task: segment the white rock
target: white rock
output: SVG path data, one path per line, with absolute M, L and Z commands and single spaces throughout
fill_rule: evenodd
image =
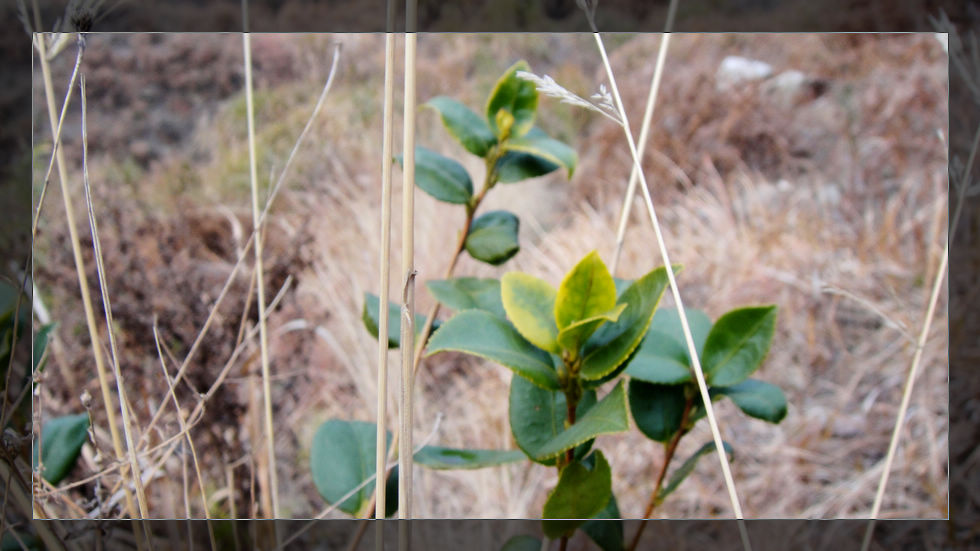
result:
M 804 73 L 796 70 L 787 70 L 768 80 L 763 85 L 762 91 L 770 100 L 784 107 L 792 107 L 803 91 L 809 80 Z
M 716 85 L 719 91 L 729 88 L 738 83 L 758 80 L 766 78 L 772 74 L 773 70 L 770 64 L 760 61 L 738 56 L 728 56 L 721 63 L 716 73 Z

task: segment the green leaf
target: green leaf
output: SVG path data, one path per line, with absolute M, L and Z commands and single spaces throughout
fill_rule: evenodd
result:
M 44 469 L 43 476 L 51 485 L 56 485 L 67 476 L 73 467 L 82 448 L 88 438 L 89 419 L 87 413 L 55 417 L 43 425 L 41 437 L 41 457 Z M 36 446 L 32 455 L 32 467 L 37 468 L 38 460 Z
M 435 446 L 425 446 L 414 455 L 414 460 L 419 464 L 431 469 L 440 470 L 465 469 L 477 469 L 501 465 L 526 459 L 524 453 L 520 450 L 472 449 L 464 449 Z
M 554 315 L 559 331 L 576 322 L 604 314 L 616 306 L 615 282 L 596 251 L 592 251 L 581 260 L 564 278 L 559 287 L 555 302 Z
M 719 318 L 712 328 L 705 342 L 702 363 L 703 370 L 708 383 L 713 386 L 721 387 L 734 385 L 744 380 L 759 367 L 767 354 L 774 334 L 777 306 L 763 306 L 741 308 L 730 311 Z
M 468 151 L 480 157 L 485 157 L 491 147 L 497 143 L 497 138 L 486 122 L 470 109 L 458 101 L 445 96 L 439 96 L 428 101 L 425 105 L 439 112 L 442 122 L 452 136 Z
M 662 267 L 648 273 L 629 286 L 621 295 L 618 302 L 628 305 L 616 322 L 603 324 L 585 343 L 581 376 L 587 380 L 596 380 L 612 372 L 630 357 L 643 340 L 658 304 L 668 284 L 666 268 Z M 680 267 L 674 267 L 676 272 Z
M 481 357 L 500 364 L 512 370 L 517 374 L 544 388 L 559 389 L 558 379 L 550 355 L 525 340 L 508 321 L 481 310 L 467 310 L 457 314 L 438 329 L 429 340 L 427 356 L 446 350 L 458 351 Z
M 523 59 L 510 67 L 500 78 L 495 85 L 488 98 L 486 110 L 487 119 L 491 129 L 498 137 L 502 137 L 502 132 L 497 123 L 498 111 L 505 110 L 514 117 L 509 131 L 509 137 L 519 137 L 528 132 L 533 125 L 537 107 L 538 93 L 533 83 L 515 76 L 517 71 L 531 71 L 529 66 Z
M 563 392 L 556 390 L 547 390 L 534 385 L 520 377 L 513 377 L 509 395 L 509 416 L 512 433 L 519 448 L 533 461 L 549 466 L 556 465 L 554 457 L 542 459 L 538 458 L 537 451 L 564 431 L 567 414 L 567 402 Z M 586 391 L 576 407 L 576 418 L 584 417 L 597 402 L 595 391 Z M 584 457 L 592 443 L 588 441 L 576 448 L 575 457 Z
M 47 346 L 50 333 L 55 329 L 58 323 L 49 323 L 41 326 L 35 335 L 32 353 L 33 357 L 33 370 L 37 371 L 43 367 L 42 362 L 46 360 L 45 353 Z
M 560 331 L 558 337 L 558 343 L 564 350 L 573 350 L 577 352 L 582 343 L 590 336 L 604 323 L 608 321 L 615 322 L 626 308 L 626 304 L 622 303 L 608 311 L 573 323 Z
M 610 494 L 610 498 L 605 508 L 589 521 L 582 525 L 581 529 L 604 551 L 624 551 L 624 534 L 623 523 L 615 496 Z
M 376 338 L 379 334 L 380 300 L 378 296 L 366 291 L 362 315 L 362 322 L 369 333 Z M 398 348 L 400 343 L 400 336 L 401 306 L 396 303 L 389 301 L 388 320 L 388 348 Z M 425 325 L 426 319 L 425 315 L 415 314 L 415 328 L 416 338 Z M 433 324 L 432 330 L 439 328 L 441 324 L 437 319 Z
M 747 415 L 773 423 L 780 423 L 787 414 L 787 400 L 781 389 L 777 386 L 757 379 L 747 379 L 740 383 L 727 387 L 712 388 L 713 392 L 719 395 L 728 396 Z
M 659 492 L 657 498 L 658 503 L 661 502 L 678 488 L 683 481 L 691 474 L 696 466 L 699 459 L 706 454 L 712 452 L 716 449 L 714 441 L 705 444 L 695 452 L 679 467 L 671 474 L 669 481 Z M 726 453 L 730 458 L 733 454 L 732 447 L 726 442 L 722 442 Z
M 471 178 L 465 168 L 458 162 L 421 146 L 416 146 L 415 153 L 415 184 L 421 189 L 434 198 L 441 201 L 454 204 L 467 204 L 472 197 L 473 189 Z M 403 167 L 403 155 L 397 155 L 396 159 Z
M 323 423 L 315 433 L 310 454 L 311 470 L 315 486 L 321 495 L 328 503 L 335 505 L 345 495 L 375 473 L 377 427 L 374 423 L 333 419 Z M 354 516 L 360 514 L 370 500 L 374 490 L 374 480 L 363 487 L 341 503 L 337 508 Z M 387 442 L 390 447 L 391 434 L 387 433 Z
M 498 181 L 504 183 L 513 183 L 541 176 L 552 172 L 562 167 L 561 166 L 541 157 L 516 151 L 505 151 L 496 163 L 495 170 Z
M 572 425 L 552 438 L 534 451 L 533 457 L 539 460 L 552 458 L 568 450 L 601 434 L 623 432 L 629 429 L 629 423 L 624 385 L 621 381 L 614 389 Z
M 385 518 L 391 518 L 397 513 L 398 503 L 399 470 L 396 464 L 389 472 L 385 487 L 386 491 Z
M 633 378 L 651 383 L 676 385 L 685 383 L 692 380 L 689 358 L 685 347 L 669 336 L 656 330 L 651 327 L 625 372 Z
M 543 509 L 543 529 L 546 536 L 553 539 L 569 535 L 577 528 L 604 509 L 612 495 L 610 466 L 601 452 L 597 450 L 594 467 L 590 470 L 581 462 L 576 461 L 562 469 L 556 487 L 550 492 Z M 568 519 L 561 522 L 548 519 Z
M 655 384 L 681 384 L 692 381 L 691 362 L 677 310 L 664 308 L 656 311 L 647 334 L 625 372 L 631 377 Z M 700 357 L 703 350 L 705 340 L 711 328 L 711 320 L 703 311 L 692 309 L 685 309 L 695 346 Z
M 650 439 L 660 442 L 668 442 L 681 427 L 681 422 L 686 402 L 684 387 L 677 385 L 661 385 L 648 383 L 637 379 L 631 379 L 629 386 L 629 400 L 631 412 L 639 430 Z
M 531 536 L 525 535 L 520 535 L 510 538 L 499 551 L 540 551 L 542 544 L 540 540 Z
M 616 304 L 616 295 L 615 282 L 608 270 L 596 251 L 592 251 L 567 273 L 559 287 L 555 305 L 554 317 L 559 328 L 562 329 L 576 322 L 602 314 L 612 309 Z
M 472 309 L 480 309 L 494 314 L 502 318 L 506 317 L 501 297 L 501 285 L 499 280 L 488 278 L 461 277 L 445 280 L 431 280 L 426 282 L 426 286 L 435 298 L 444 305 L 457 311 Z
M 659 332 L 670 337 L 682 346 L 685 353 L 685 358 L 688 358 L 686 341 L 681 324 L 677 308 L 662 308 L 656 312 L 652 321 L 650 330 Z M 685 312 L 698 355 L 703 355 L 704 345 L 712 326 L 711 320 L 706 313 L 700 310 L 691 308 L 685 308 Z M 691 361 L 687 360 L 687 366 Z
M 563 142 L 553 139 L 535 126 L 523 137 L 512 138 L 504 143 L 504 150 L 510 152 L 516 152 L 528 154 L 545 161 L 550 164 L 566 168 L 568 179 L 571 179 L 577 164 L 577 156 L 574 150 Z
M 498 210 L 488 212 L 476 218 L 471 224 L 465 243 L 466 250 L 473 258 L 492 265 L 499 265 L 507 261 L 519 252 L 519 244 L 518 240 L 519 222 L 517 216 L 507 211 Z
M 521 335 L 537 347 L 552 353 L 559 353 L 560 349 L 557 342 L 558 332 L 553 315 L 557 290 L 545 281 L 530 275 L 518 272 L 510 272 L 501 277 L 501 297 L 507 316 Z

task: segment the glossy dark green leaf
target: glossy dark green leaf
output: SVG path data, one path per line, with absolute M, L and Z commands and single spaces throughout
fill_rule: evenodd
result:
M 543 529 L 546 536 L 553 539 L 570 535 L 574 530 L 599 513 L 606 507 L 612 495 L 610 466 L 601 452 L 596 450 L 593 468 L 589 469 L 580 461 L 573 462 L 562 469 L 556 487 L 550 492 L 543 509 Z
M 509 539 L 499 551 L 541 551 L 542 542 L 539 539 L 526 535 L 518 535 Z
M 314 483 L 321 496 L 330 504 L 335 505 L 347 494 L 375 473 L 376 449 L 376 424 L 367 422 L 332 419 L 323 423 L 318 429 L 314 436 L 310 454 L 311 471 Z M 351 515 L 361 514 L 374 492 L 373 480 L 338 505 L 339 509 Z M 390 447 L 391 434 L 387 433 L 387 442 Z
M 659 332 L 670 337 L 682 346 L 687 359 L 687 346 L 677 308 L 660 308 L 656 313 L 651 323 L 650 330 Z M 705 342 L 712 327 L 712 322 L 706 313 L 700 310 L 691 308 L 685 308 L 685 313 L 699 357 L 703 354 Z
M 555 389 L 560 388 L 551 357 L 548 353 L 534 346 L 522 337 L 508 321 L 481 310 L 467 310 L 457 314 L 441 326 L 429 339 L 427 356 L 441 351 L 450 350 L 472 354 L 500 364 L 512 370 L 517 374 L 544 388 Z
M 576 422 L 550 439 L 535 450 L 533 457 L 538 460 L 550 459 L 601 434 L 605 434 L 623 432 L 629 429 L 629 421 L 624 386 L 621 381 L 613 390 L 592 407 L 581 417 L 577 417 Z
M 47 347 L 50 333 L 56 328 L 57 323 L 50 323 L 41 326 L 35 334 L 32 353 L 33 357 L 33 370 L 37 371 L 43 367 L 42 362 L 46 360 L 45 354 Z
M 499 280 L 490 278 L 459 277 L 446 280 L 431 280 L 426 282 L 427 288 L 439 302 L 452 309 L 458 311 L 473 309 L 485 310 L 502 318 L 507 317 L 501 298 L 501 284 Z
M 414 460 L 419 464 L 431 469 L 440 470 L 467 469 L 477 469 L 501 465 L 526 459 L 524 453 L 520 450 L 472 449 L 465 449 L 436 446 L 425 446 L 414 455 Z
M 497 162 L 495 169 L 498 181 L 504 183 L 513 183 L 545 175 L 562 167 L 546 159 L 526 153 L 515 151 L 505 151 Z
M 472 197 L 473 189 L 471 178 L 465 168 L 458 162 L 421 146 L 417 146 L 415 150 L 415 185 L 434 198 L 444 202 L 456 204 L 467 204 Z M 403 166 L 403 155 L 397 155 L 396 160 Z
M 81 413 L 53 418 L 43 425 L 41 436 L 41 457 L 43 465 L 43 476 L 51 485 L 56 485 L 67 476 L 75 464 L 83 446 L 88 438 L 89 419 L 87 413 Z M 32 460 L 34 468 L 37 468 L 38 461 L 37 452 L 37 447 L 34 447 Z
M 630 357 L 643 340 L 658 304 L 668 284 L 666 269 L 662 267 L 650 272 L 637 280 L 624 291 L 617 302 L 628 304 L 616 322 L 604 324 L 589 338 L 584 347 L 581 375 L 586 381 L 599 379 L 612 372 Z
M 625 372 L 632 378 L 651 383 L 676 385 L 692 381 L 691 369 L 689 365 L 689 358 L 686 348 L 671 337 L 658 331 L 651 327 Z
M 577 164 L 577 155 L 573 149 L 564 143 L 548 136 L 542 131 L 535 127 L 530 130 L 526 135 L 508 140 L 504 145 L 505 151 L 523 153 L 543 160 L 550 164 L 566 168 L 568 179 L 571 179 Z
M 705 342 L 702 365 L 706 380 L 711 386 L 720 387 L 734 385 L 745 380 L 752 373 L 759 368 L 769 350 L 774 333 L 777 311 L 775 306 L 760 306 L 735 309 L 721 316 L 713 326 Z
M 465 242 L 466 251 L 474 258 L 492 265 L 500 265 L 508 260 L 518 253 L 520 248 L 518 239 L 519 227 L 519 218 L 508 211 L 498 210 L 488 212 L 476 218 L 472 223 Z
M 366 291 L 361 317 L 364 326 L 371 335 L 377 338 L 379 331 L 380 307 L 380 300 L 378 296 Z M 400 338 L 401 305 L 389 301 L 388 321 L 388 348 L 399 348 Z M 425 324 L 426 320 L 425 315 L 415 314 L 415 332 L 417 338 Z M 440 328 L 440 323 L 437 319 L 433 324 L 433 330 Z
M 564 431 L 567 417 L 567 403 L 564 393 L 560 391 L 543 389 L 519 377 L 513 377 L 509 395 L 509 416 L 512 433 L 519 448 L 533 461 L 550 466 L 555 464 L 555 457 L 539 458 L 538 451 Z M 581 418 L 595 406 L 597 399 L 594 391 L 586 391 L 576 407 L 576 417 Z M 590 441 L 576 447 L 575 457 L 583 457 L 591 445 Z
M 716 449 L 713 441 L 705 444 L 696 451 L 680 466 L 671 474 L 668 482 L 661 490 L 658 495 L 658 502 L 662 502 L 665 498 L 675 491 L 686 478 L 692 473 L 701 457 L 712 452 Z M 730 458 L 733 454 L 732 447 L 726 442 L 722 442 L 726 453 Z
M 451 135 L 468 151 L 481 157 L 485 157 L 491 147 L 497 143 L 497 139 L 485 120 L 460 102 L 445 96 L 439 96 L 427 102 L 425 106 L 432 108 L 440 114 L 443 123 Z
M 661 385 L 648 383 L 637 379 L 631 379 L 629 386 L 629 399 L 630 409 L 638 429 L 650 439 L 660 442 L 668 442 L 681 427 L 681 422 L 686 402 L 683 386 L 675 385 Z
M 498 127 L 498 111 L 505 110 L 513 117 L 508 133 L 509 137 L 519 137 L 528 132 L 533 125 L 536 114 L 538 98 L 538 93 L 533 83 L 515 76 L 517 71 L 531 71 L 529 66 L 523 59 L 510 67 L 500 78 L 495 85 L 488 98 L 486 110 L 487 120 L 491 129 L 500 138 L 502 134 L 502 129 Z
M 624 551 L 624 529 L 615 495 L 611 495 L 606 507 L 591 520 L 581 525 L 581 530 L 585 533 L 604 551 Z
M 729 397 L 743 412 L 752 417 L 764 420 L 771 423 L 779 423 L 785 418 L 787 411 L 787 401 L 785 395 L 778 386 L 757 379 L 748 379 L 732 386 L 712 388 L 712 391 L 717 394 Z

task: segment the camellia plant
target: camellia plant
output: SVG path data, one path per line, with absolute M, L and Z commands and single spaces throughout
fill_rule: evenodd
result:
M 504 210 L 477 213 L 487 194 L 498 184 L 511 184 L 564 169 L 570 179 L 577 164 L 577 156 L 569 146 L 550 137 L 535 125 L 539 94 L 532 83 L 518 77 L 516 73 L 530 70 L 526 62 L 518 61 L 499 78 L 487 99 L 482 117 L 465 105 L 446 96 L 435 97 L 423 105 L 437 113 L 449 133 L 467 152 L 483 159 L 485 168 L 481 187 L 476 192 L 470 175 L 461 163 L 425 147 L 415 149 L 415 183 L 422 190 L 439 201 L 464 207 L 466 216 L 444 280 L 427 281 L 427 287 L 440 303 L 445 305 L 490 308 L 503 318 L 498 280 L 467 277 L 452 278 L 454 267 L 464 251 L 475 259 L 495 266 L 503 264 L 519 252 L 519 220 L 515 214 Z M 376 428 L 375 423 L 330 419 L 321 425 L 315 435 L 311 450 L 311 466 L 314 482 L 323 498 L 348 514 L 362 516 L 372 514 L 374 482 L 363 483 L 375 474 Z M 434 469 L 480 468 L 521 460 L 525 456 L 518 450 L 465 450 L 427 445 L 415 454 L 415 463 Z M 368 331 L 377 338 L 379 331 L 380 298 L 372 293 L 366 293 L 361 317 Z M 400 307 L 390 302 L 387 342 L 390 349 L 400 345 Z M 414 325 L 417 332 L 428 335 L 440 326 L 435 309 L 430 318 L 419 314 Z M 386 482 L 387 493 L 393 497 L 397 490 L 397 468 L 392 470 Z M 398 499 L 387 499 L 386 517 L 392 515 Z M 393 160 L 401 163 L 401 155 Z
M 424 328 L 427 357 L 445 351 L 461 352 L 495 362 L 513 371 L 509 397 L 509 419 L 517 450 L 472 450 L 427 446 L 415 453 L 415 462 L 432 469 L 483 468 L 526 459 L 558 470 L 558 481 L 547 497 L 541 514 L 545 536 L 564 540 L 580 529 L 605 551 L 624 549 L 619 507 L 612 490 L 612 467 L 608 458 L 594 446 L 596 436 L 630 431 L 630 415 L 641 434 L 664 445 L 665 455 L 646 510 L 646 517 L 693 472 L 699 458 L 715 450 L 713 441 L 703 446 L 666 476 L 680 440 L 706 415 L 677 311 L 657 308 L 668 285 L 667 267 L 656 268 L 633 281 L 614 278 L 596 252 L 589 253 L 568 272 L 557 287 L 528 273 L 509 272 L 500 279 L 460 277 L 429 281 L 426 286 L 440 304 L 456 312 L 430 335 Z M 421 148 L 417 151 L 417 183 L 424 191 L 443 201 L 465 205 L 468 219 L 451 265 L 463 250 L 481 261 L 499 265 L 517 253 L 517 216 L 499 210 L 473 218 L 486 192 L 499 182 L 516 181 L 566 167 L 570 176 L 576 159 L 569 148 L 532 126 L 538 96 L 532 85 L 514 75 L 527 66 L 521 61 L 502 76 L 488 99 L 486 121 L 455 101 L 440 96 L 426 104 L 438 111 L 451 134 L 469 151 L 488 160 L 483 189 L 474 196 L 468 175 L 460 164 Z M 787 403 L 779 387 L 748 377 L 760 367 L 769 350 L 775 327 L 775 305 L 736 308 L 713 322 L 705 313 L 691 308 L 685 312 L 712 400 L 728 397 L 746 414 L 776 424 L 786 417 Z M 353 515 L 368 514 L 373 484 L 357 486 L 374 473 L 375 424 L 333 419 L 321 426 L 314 439 L 311 461 L 315 483 L 326 500 Z M 363 314 L 365 327 L 378 336 L 378 298 L 368 293 Z M 399 326 L 398 306 L 391 304 L 388 347 L 398 346 Z M 533 547 L 532 538 L 523 536 L 507 545 L 516 548 Z M 386 483 L 393 494 L 395 470 Z

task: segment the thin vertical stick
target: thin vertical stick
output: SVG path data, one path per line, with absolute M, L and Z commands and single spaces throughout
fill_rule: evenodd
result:
M 112 396 L 108 380 L 108 376 L 99 344 L 100 340 L 94 314 L 73 208 L 68 187 L 68 180 L 66 167 L 61 148 L 54 151 L 65 212 L 65 216 L 69 234 L 86 322 L 96 367 L 97 375 L 115 455 L 118 461 L 125 461 L 125 455 L 117 425 Z M 39 56 L 50 124 L 53 135 L 58 135 L 57 112 L 54 101 L 54 88 L 43 35 L 37 33 L 35 42 Z M 128 487 L 124 485 L 126 509 L 129 515 L 136 518 L 137 510 Z M 39 8 L 35 0 L 34 10 L 37 27 L 39 28 Z
M 387 31 L 385 37 L 385 62 L 382 141 L 382 197 L 380 272 L 379 282 L 380 304 L 378 345 L 377 400 L 376 447 L 376 473 L 384 473 L 387 454 L 387 427 L 388 331 L 391 242 L 391 188 L 392 172 L 394 77 L 395 47 L 393 29 L 394 8 L 390 0 L 387 3 Z M 375 484 L 375 518 L 384 519 L 386 508 L 386 477 L 379 475 L 381 482 Z M 376 525 L 376 549 L 383 550 L 383 526 L 379 521 Z
M 643 196 L 656 237 L 661 256 L 664 263 L 673 297 L 676 304 L 689 354 L 692 360 L 692 366 L 706 410 L 707 416 L 734 513 L 738 520 L 743 546 L 748 550 L 752 550 L 744 524 L 742 510 L 738 499 L 723 443 L 714 413 L 701 365 L 693 339 L 667 250 L 642 168 L 640 164 L 639 157 L 619 91 L 601 36 L 590 17 L 596 42 L 604 64 L 633 160 L 641 180 Z
M 413 440 L 412 435 L 413 412 L 412 408 L 414 369 L 414 280 L 416 274 L 414 268 L 414 200 L 415 146 L 414 142 L 416 99 L 416 56 L 417 36 L 415 29 L 417 2 L 413 0 L 406 0 L 406 15 L 404 97 L 403 171 L 402 256 L 402 267 L 404 280 L 400 343 L 401 349 L 400 448 L 404 452 L 399 454 L 399 519 L 412 519 Z M 405 550 L 409 548 L 410 535 L 408 523 L 399 523 L 399 548 Z M 379 480 L 377 484 L 383 484 L 384 480 Z
M 638 148 L 641 163 L 649 135 L 649 130 L 654 112 L 669 43 L 673 21 L 676 11 L 678 0 L 671 0 L 664 32 L 661 38 L 660 46 L 641 125 Z M 630 212 L 632 208 L 638 181 L 638 173 L 642 168 L 635 163 L 631 171 L 627 192 L 623 204 L 617 232 L 615 250 L 611 270 L 614 276 L 617 271 L 623 245 Z
M 212 550 L 218 549 L 208 507 L 206 489 L 195 446 L 175 392 L 175 388 L 169 375 L 161 348 L 156 316 L 154 314 L 153 327 L 153 334 L 158 355 L 165 380 L 176 411 L 180 429 L 185 436 L 189 451 L 192 457 L 195 473 L 200 490 L 200 495 Z M 229 500 L 234 503 L 234 494 L 229 492 Z M 191 518 L 189 506 L 187 502 L 188 513 L 187 518 Z M 184 465 L 186 470 L 186 459 L 183 459 Z M 187 490 L 185 480 L 185 495 Z
M 265 297 L 262 252 L 262 228 L 260 221 L 256 159 L 252 70 L 250 39 L 250 33 L 244 32 L 243 39 L 246 102 L 253 225 L 255 234 L 254 248 L 256 267 L 256 297 L 259 315 L 261 372 L 264 407 L 264 423 L 268 466 L 266 494 L 269 498 L 263 497 L 264 513 L 272 518 L 279 518 L 278 485 L 275 452 L 271 389 L 271 379 L 268 352 L 267 325 L 265 321 Z M 243 0 L 243 6 L 248 2 Z M 271 501 L 271 511 L 268 509 Z
M 141 518 L 148 518 L 149 514 L 141 473 L 135 447 L 129 409 L 124 386 L 116 341 L 110 300 L 107 287 L 105 269 L 91 192 L 88 169 L 87 154 L 87 120 L 85 74 L 80 76 L 81 124 L 83 155 L 83 183 L 99 284 L 102 300 L 113 368 L 116 381 L 116 388 L 120 401 L 120 409 L 133 482 L 135 486 Z M 84 48 L 84 37 L 79 34 L 78 39 L 80 48 Z M 150 538 L 147 526 L 143 524 L 148 543 Z
M 926 315 L 921 332 L 916 343 L 916 348 L 903 393 L 902 399 L 889 445 L 881 477 L 873 504 L 870 519 L 863 540 L 861 550 L 867 551 L 870 545 L 876 520 L 879 514 L 890 471 L 897 449 L 911 397 L 914 382 L 920 367 L 922 355 L 932 322 L 948 264 L 949 248 L 949 241 L 947 240 L 940 266 L 935 279 Z
M 948 263 L 949 247 L 958 224 L 969 183 L 973 165 L 980 143 L 980 127 L 977 128 L 960 184 L 956 208 L 951 219 L 942 259 L 935 278 L 922 330 L 916 342 L 916 348 L 908 376 L 886 456 L 885 462 L 873 504 L 869 523 L 866 529 L 862 543 L 861 551 L 867 551 L 870 546 L 876 521 L 879 516 L 885 490 L 907 412 L 915 379 L 921 362 L 921 357 L 931 324 Z

